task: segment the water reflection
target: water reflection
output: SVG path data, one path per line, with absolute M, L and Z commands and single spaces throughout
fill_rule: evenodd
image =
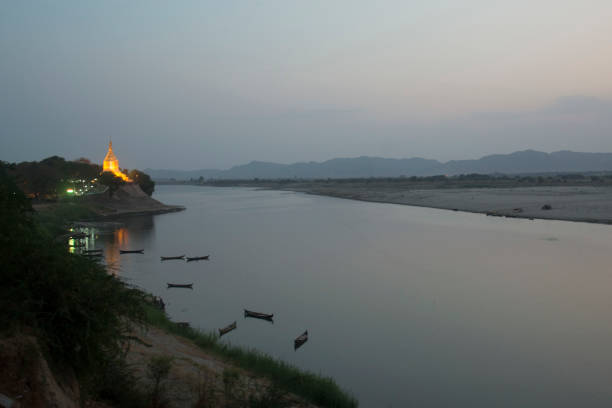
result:
M 612 249 L 612 227 L 547 221 L 510 220 L 430 209 L 368 203 L 266 191 L 161 186 L 155 195 L 160 201 L 187 205 L 187 212 L 122 220 L 131 248 L 145 248 L 145 255 L 117 257 L 123 279 L 128 279 L 154 295 L 163 297 L 170 318 L 212 331 L 239 319 L 239 326 L 223 342 L 252 347 L 306 369 L 332 377 L 359 397 L 361 407 L 399 406 L 544 407 L 609 406 L 612 396 L 609 380 L 612 369 L 612 325 L 610 321 L 612 277 L 609 266 Z M 162 255 L 211 253 L 209 262 L 159 262 Z M 118 236 L 112 230 L 96 236 L 96 244 L 119 254 Z M 242 318 L 245 308 L 274 314 L 275 324 Z M 296 336 L 307 329 L 311 338 L 298 352 L 294 351 Z M 167 282 L 194 282 L 193 290 L 168 290 Z
M 109 272 L 116 276 L 118 275 L 120 268 L 120 249 L 126 247 L 129 242 L 129 233 L 127 227 L 120 227 L 112 232 L 112 239 L 109 239 L 105 247 L 105 262 Z
M 154 217 L 150 215 L 139 216 L 123 219 L 120 221 L 80 223 L 70 230 L 71 235 L 68 239 L 69 252 L 88 255 L 94 250 L 102 250 L 104 264 L 109 273 L 118 276 L 127 261 L 120 256 L 120 250 L 129 248 L 132 242 L 147 248 L 153 238 L 154 225 Z
M 86 226 L 77 226 L 70 229 L 68 234 L 66 235 L 67 239 L 68 248 L 70 253 L 85 253 L 89 250 L 94 249 L 96 244 L 96 235 L 94 230 Z

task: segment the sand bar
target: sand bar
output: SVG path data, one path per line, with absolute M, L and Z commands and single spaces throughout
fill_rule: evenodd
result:
M 351 185 L 344 187 L 336 185 L 332 187 L 318 186 L 300 186 L 282 187 L 282 189 L 320 195 L 374 202 L 389 203 L 481 213 L 499 216 L 546 219 L 612 224 L 612 187 L 582 186 L 518 187 L 516 188 L 456 188 L 434 189 L 380 189 Z M 547 204 L 551 209 L 544 209 Z

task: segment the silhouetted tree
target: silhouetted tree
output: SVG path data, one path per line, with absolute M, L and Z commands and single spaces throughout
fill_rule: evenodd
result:
M 68 161 L 58 156 L 53 156 L 38 162 L 24 162 L 12 165 L 7 169 L 10 174 L 15 180 L 20 189 L 27 194 L 37 198 L 43 196 L 50 197 L 54 197 L 64 192 L 66 187 L 72 185 L 73 180 L 90 180 L 98 176 L 101 170 L 100 166 L 82 161 Z
M 99 177 L 99 181 L 102 185 L 106 185 L 108 188 L 109 196 L 112 197 L 113 195 L 121 186 L 125 184 L 124 180 L 114 174 L 110 172 L 103 172 Z
M 136 169 L 130 171 L 128 175 L 133 181 L 137 183 L 140 187 L 147 195 L 151 196 L 154 191 L 155 187 L 155 183 L 149 175 Z

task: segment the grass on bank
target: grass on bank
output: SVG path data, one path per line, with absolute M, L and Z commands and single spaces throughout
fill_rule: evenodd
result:
M 178 325 L 169 320 L 164 312 L 152 306 L 147 306 L 146 311 L 146 322 L 167 332 L 187 338 L 204 350 L 209 351 L 225 359 L 236 366 L 269 379 L 276 385 L 313 403 L 324 407 L 353 408 L 358 406 L 356 399 L 344 392 L 335 382 L 332 378 L 320 376 L 300 369 L 270 356 L 257 350 L 227 345 L 219 342 L 216 334 L 204 332 L 200 330 Z

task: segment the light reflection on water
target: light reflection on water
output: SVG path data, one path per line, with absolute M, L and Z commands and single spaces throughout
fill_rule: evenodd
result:
M 612 343 L 610 255 L 612 251 L 612 227 L 587 224 L 507 219 L 423 208 L 367 203 L 279 192 L 158 185 L 156 198 L 168 203 L 186 205 L 186 212 L 125 219 L 120 229 L 98 230 L 96 245 L 105 246 L 105 259 L 124 278 L 165 299 L 170 317 L 212 331 L 238 320 L 238 329 L 223 337 L 223 341 L 253 347 L 309 370 L 331 376 L 359 397 L 362 406 L 488 407 L 609 406 L 612 396 L 612 355 L 607 351 Z M 159 257 L 184 253 L 190 256 L 211 254 L 210 261 L 188 263 L 180 261 L 161 262 Z M 242 318 L 243 308 L 275 314 L 275 324 Z M 297 351 L 293 351 L 293 339 L 307 328 L 311 339 Z M 166 282 L 194 282 L 194 290 L 166 289 Z M 145 248 L 145 254 L 119 255 L 119 248 Z
M 71 229 L 69 232 L 74 235 L 68 237 L 67 240 L 68 249 L 70 253 L 82 253 L 90 249 L 94 249 L 96 245 L 96 240 L 97 236 L 94 228 L 91 228 L 82 226 L 80 227 Z
M 120 227 L 112 231 L 112 239 L 107 240 L 108 243 L 105 248 L 104 255 L 106 264 L 109 270 L 115 275 L 119 274 L 120 268 L 120 250 L 129 246 L 130 242 L 129 237 L 129 230 L 125 227 Z
M 153 216 L 148 216 L 144 216 L 125 218 L 109 222 L 97 222 L 85 223 L 75 228 L 75 232 L 85 234 L 85 238 L 73 240 L 69 238 L 69 248 L 70 252 L 85 253 L 89 250 L 99 249 L 103 250 L 102 254 L 104 263 L 108 271 L 115 275 L 122 275 L 122 257 L 119 250 L 132 249 L 136 249 L 131 246 L 133 242 L 137 245 L 148 242 L 151 235 L 154 231 L 154 227 Z M 140 254 L 124 254 L 123 257 L 136 256 Z M 77 242 L 76 247 L 71 244 L 73 241 Z

